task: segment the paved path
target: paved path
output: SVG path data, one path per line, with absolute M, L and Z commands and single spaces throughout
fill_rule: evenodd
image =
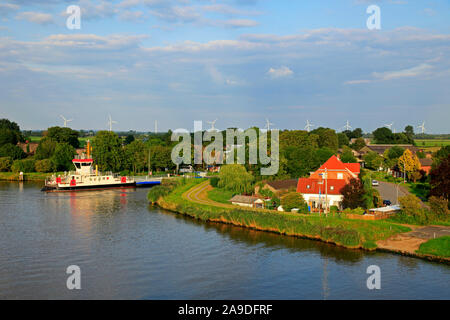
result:
M 409 194 L 405 189 L 398 185 L 393 183 L 387 182 L 379 181 L 379 186 L 375 186 L 383 200 L 390 200 L 392 204 L 398 204 L 397 199 L 397 189 L 398 191 L 398 198 L 405 196 Z

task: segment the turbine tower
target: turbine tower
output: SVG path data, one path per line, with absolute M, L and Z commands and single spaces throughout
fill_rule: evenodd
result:
M 346 125 L 343 127 L 346 131 L 352 129 L 352 127 L 350 125 L 348 119 L 346 122 Z
M 157 120 L 155 120 L 155 130 L 154 128 L 155 132 L 156 135 L 157 132 L 157 128 L 158 130 L 157 125 Z
M 416 128 L 420 128 L 421 129 L 421 133 L 424 134 L 426 132 L 425 123 L 426 122 L 421 122 L 423 123 Z
M 73 119 L 67 119 L 62 115 L 59 116 L 63 119 L 64 123 L 64 127 L 67 127 L 67 123 L 73 121 Z
M 109 115 L 109 119 L 108 123 L 109 127 L 109 131 L 112 132 L 112 126 L 113 124 L 117 124 L 119 122 L 112 120 L 111 115 Z
M 311 129 L 314 125 L 307 120 L 306 125 L 304 129 L 308 130 L 306 131 L 309 132 L 310 132 Z
M 266 130 L 269 131 L 270 131 L 270 126 L 274 124 L 270 122 L 269 119 L 266 118 Z
M 218 119 L 213 120 L 215 121 L 207 121 L 207 123 L 211 125 L 211 128 L 207 131 L 217 131 L 217 130 L 214 126 L 216 122 Z

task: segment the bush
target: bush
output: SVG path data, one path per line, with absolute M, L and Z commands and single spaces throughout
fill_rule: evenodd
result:
M 153 203 L 155 203 L 162 197 L 166 196 L 178 186 L 178 184 L 182 185 L 186 184 L 186 179 L 184 178 L 179 182 L 173 180 L 169 180 L 167 179 L 163 180 L 161 185 L 158 185 L 151 188 L 147 195 L 148 200 Z
M 432 213 L 439 219 L 445 220 L 449 218 L 448 200 L 442 197 L 439 197 L 433 196 L 429 198 L 429 203 Z
M 339 210 L 340 209 L 336 206 L 334 205 L 330 207 L 330 212 L 333 213 L 337 213 Z
M 35 170 L 38 172 L 45 173 L 52 172 L 54 167 L 52 161 L 49 159 L 46 159 L 42 160 L 37 160 L 35 163 Z
M 18 160 L 14 161 L 11 167 L 11 170 L 14 172 L 25 172 L 23 173 L 35 172 L 35 160 L 33 159 L 25 159 L 23 160 Z
M 11 168 L 13 162 L 11 158 L 12 157 L 0 157 L 0 172 L 8 172 L 12 169 Z
M 217 187 L 220 179 L 217 177 L 213 177 L 211 178 L 210 179 L 210 185 L 215 188 Z
M 302 195 L 302 194 L 295 192 L 290 192 L 281 198 L 281 204 L 283 208 L 285 211 L 290 212 L 292 209 L 297 208 L 299 209 L 299 212 L 307 212 L 307 205 Z

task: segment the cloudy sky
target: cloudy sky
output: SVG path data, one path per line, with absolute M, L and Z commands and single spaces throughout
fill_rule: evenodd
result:
M 106 129 L 108 113 L 118 122 L 114 129 L 153 131 L 155 118 L 160 130 L 183 128 L 192 130 L 194 120 L 217 120 L 217 128 L 263 126 L 268 117 L 276 128 L 303 129 L 308 118 L 313 124 L 340 129 L 348 119 L 351 125 L 369 131 L 391 122 L 399 131 L 407 124 L 417 125 L 424 120 L 431 133 L 450 132 L 450 2 L 446 0 L 329 0 L 118 0 L 114 1 L 74 0 L 0 0 L 0 118 L 9 118 L 19 123 L 23 129 L 41 129 L 62 124 L 59 114 L 75 119 L 69 124 L 76 129 Z M 368 30 L 366 9 L 373 3 L 381 8 L 381 30 Z M 68 5 L 78 5 L 81 9 L 81 29 L 69 30 L 66 25 Z

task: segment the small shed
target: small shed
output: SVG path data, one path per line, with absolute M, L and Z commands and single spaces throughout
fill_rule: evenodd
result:
M 251 196 L 239 195 L 235 195 L 232 199 L 228 200 L 234 205 L 236 205 L 245 207 L 260 208 L 264 208 L 264 200 L 257 197 Z

